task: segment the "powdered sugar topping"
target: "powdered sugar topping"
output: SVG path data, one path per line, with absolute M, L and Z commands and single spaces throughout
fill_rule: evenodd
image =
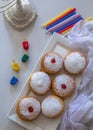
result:
M 65 67 L 69 72 L 75 74 L 73 73 L 78 73 L 84 69 L 86 65 L 86 61 L 85 57 L 80 54 L 79 52 L 74 52 L 72 53 L 66 57 L 65 61 L 64 62 Z
M 63 74 L 58 76 L 54 79 L 55 92 L 56 91 L 60 96 L 64 96 L 68 94 L 73 90 L 75 86 L 74 81 L 70 76 Z M 64 90 L 64 87 L 61 87 L 63 86 L 61 85 L 66 86 Z
M 30 81 L 30 85 L 34 91 L 40 94 L 42 94 L 46 92 L 49 88 L 51 83 L 50 77 L 48 76 L 49 75 L 44 72 L 35 72 L 32 76 Z
M 61 68 L 63 64 L 63 60 L 61 56 L 56 53 L 52 52 L 50 53 L 49 54 L 45 56 L 44 63 L 45 67 L 49 70 L 52 71 L 58 71 L 60 68 L 61 70 Z M 54 58 L 55 60 L 55 62 L 51 62 Z
M 62 111 L 63 107 L 62 105 L 57 98 L 51 97 L 52 98 L 47 98 L 43 100 L 42 105 L 41 104 L 43 114 L 49 117 L 52 117 L 56 115 L 61 111 Z
M 26 117 L 30 120 L 34 119 L 36 116 L 37 118 L 37 116 L 40 112 L 40 105 L 39 100 L 38 102 L 35 98 L 31 97 L 32 98 L 26 98 L 22 99 L 22 100 L 19 105 L 20 105 L 20 113 Z M 31 107 L 33 108 L 33 112 L 31 112 L 28 110 L 30 106 Z

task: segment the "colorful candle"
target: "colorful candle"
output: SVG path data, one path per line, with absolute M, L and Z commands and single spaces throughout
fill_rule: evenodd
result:
M 51 32 L 52 32 L 61 27 L 62 26 L 63 26 L 67 24 L 77 18 L 80 17 L 80 14 L 76 14 L 72 16 L 66 20 L 61 22 L 61 23 L 58 24 L 51 28 L 46 31 Z
M 60 19 L 72 12 L 77 10 L 75 9 L 77 8 L 68 8 L 68 9 L 61 13 L 59 15 L 48 21 L 44 24 L 43 23 L 43 27 L 46 27 L 50 25 Z
M 60 27 L 61 28 L 56 29 L 55 32 L 59 32 L 61 30 L 65 29 L 67 27 L 72 25 L 76 23 L 82 19 L 82 17 L 79 17 L 74 20 L 65 25 Z M 52 33 L 53 33 L 53 32 L 52 31 Z
M 71 27 L 70 27 L 66 30 L 61 33 L 63 35 L 64 35 L 71 31 L 71 30 L 73 26 Z
M 85 21 L 89 21 L 93 20 L 93 18 L 91 17 L 89 17 L 85 19 Z
M 50 28 L 51 28 L 56 25 L 63 21 L 64 21 L 70 17 L 76 14 L 76 12 L 73 12 L 69 14 L 62 18 L 50 25 L 46 27 L 46 31 L 47 30 Z
M 76 23 L 73 24 L 69 26 L 64 29 L 61 30 L 57 33 L 61 34 L 67 30 L 72 28 L 75 24 Z

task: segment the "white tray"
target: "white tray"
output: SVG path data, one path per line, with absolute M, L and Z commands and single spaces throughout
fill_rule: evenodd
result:
M 8 118 L 16 123 L 29 130 L 56 130 L 57 127 L 60 121 L 61 116 L 55 119 L 51 119 L 47 118 L 41 113 L 39 117 L 36 120 L 29 122 L 24 121 L 20 119 L 19 118 L 16 113 L 16 107 L 18 100 L 22 97 L 27 96 L 25 95 L 30 95 L 34 96 L 40 100 L 40 103 L 44 98 L 45 97 L 51 93 L 51 90 L 47 95 L 43 96 L 39 96 L 35 95 L 31 92 L 28 89 L 28 81 L 30 77 L 31 76 L 29 76 L 24 85 L 19 95 L 14 103 L 10 109 L 9 113 L 8 114 Z M 51 37 L 45 48 L 38 61 L 31 73 L 35 71 L 39 71 L 40 70 L 40 66 L 41 58 L 43 54 L 50 51 L 54 51 L 60 53 L 62 56 L 64 58 L 66 54 L 70 51 L 72 50 L 70 49 L 72 48 L 68 47 L 68 39 L 58 34 L 54 33 Z M 79 85 L 81 81 L 81 77 L 83 76 L 80 75 L 78 75 L 74 77 L 76 85 L 77 86 Z M 67 101 L 66 99 L 66 104 L 68 105 L 69 98 Z M 60 73 L 62 73 L 61 71 Z

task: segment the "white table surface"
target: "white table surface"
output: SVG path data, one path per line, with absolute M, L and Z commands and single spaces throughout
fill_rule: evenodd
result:
M 89 17 L 87 16 L 92 16 L 93 18 L 93 0 L 30 0 L 32 4 L 35 8 L 38 13 L 38 16 L 36 22 L 31 26 L 23 31 L 20 32 L 14 29 L 7 23 L 2 14 L 0 14 L 0 130 L 23 130 L 25 129 L 11 121 L 7 118 L 7 114 L 12 104 L 19 93 L 25 81 L 29 75 L 36 62 L 43 50 L 50 36 L 49 37 L 41 27 L 42 24 L 48 20 L 52 18 L 61 12 L 70 7 L 75 7 L 77 8 L 77 12 L 82 14 L 81 15 L 85 18 Z M 29 53 L 30 55 L 30 59 L 28 63 L 23 63 L 21 62 L 21 58 L 25 52 L 22 47 L 22 42 L 25 38 L 26 39 L 29 41 L 30 45 Z M 16 74 L 16 73 L 12 71 L 11 64 L 13 59 L 17 60 L 20 63 L 21 67 L 19 74 Z M 12 76 L 14 76 L 14 75 L 19 77 L 19 82 L 17 86 L 16 87 L 10 86 L 9 82 Z

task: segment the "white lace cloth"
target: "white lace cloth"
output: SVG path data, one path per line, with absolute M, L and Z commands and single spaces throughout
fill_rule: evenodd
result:
M 83 21 L 81 21 L 75 25 L 71 32 L 67 36 L 70 41 L 70 44 L 67 46 L 71 46 L 82 51 L 86 52 L 88 56 L 88 64 L 86 68 L 83 73 L 83 76 L 82 83 L 77 87 L 75 95 L 72 99 L 70 103 L 69 104 L 68 108 L 62 117 L 60 124 L 57 130 L 90 130 L 90 126 L 93 125 L 93 21 L 90 21 L 86 23 Z

